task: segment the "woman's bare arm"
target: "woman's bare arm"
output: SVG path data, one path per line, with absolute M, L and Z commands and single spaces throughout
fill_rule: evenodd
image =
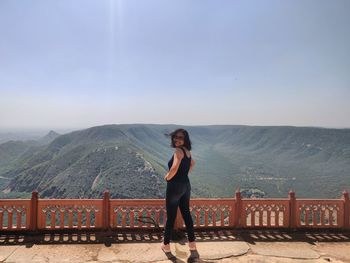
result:
M 189 172 L 191 172 L 195 164 L 195 160 L 191 158 L 191 162 L 189 170 Z
M 167 174 L 164 178 L 168 181 L 175 175 L 180 165 L 181 161 L 181 160 L 184 156 L 182 151 L 178 148 L 177 148 L 174 154 L 174 158 L 172 166 Z

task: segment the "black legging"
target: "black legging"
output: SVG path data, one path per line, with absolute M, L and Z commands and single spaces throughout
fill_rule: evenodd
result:
M 173 229 L 177 213 L 177 209 L 179 205 L 179 207 L 186 226 L 187 234 L 189 242 L 195 241 L 195 237 L 194 233 L 193 222 L 190 212 L 189 205 L 190 198 L 191 186 L 189 182 L 186 183 L 182 182 L 168 182 L 166 192 L 166 199 L 167 219 L 164 233 L 164 237 L 163 244 L 169 244 L 170 242 L 172 229 Z

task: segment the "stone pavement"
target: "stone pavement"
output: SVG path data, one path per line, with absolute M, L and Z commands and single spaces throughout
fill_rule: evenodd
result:
M 197 262 L 210 263 L 219 262 L 223 263 L 236 262 L 257 262 L 261 263 L 288 262 L 318 263 L 325 262 L 350 262 L 350 232 L 344 232 L 317 231 L 309 232 L 287 232 L 272 230 L 219 230 L 196 232 L 198 253 L 189 252 L 186 237 L 180 237 L 171 244 L 171 253 L 165 254 L 160 248 L 162 233 L 120 233 L 107 236 L 96 233 L 44 234 L 33 237 L 24 235 L 10 235 L 0 234 L 0 262 L 19 262 L 23 263 L 40 262 L 67 262 L 71 263 L 86 262 L 94 263 L 151 262 L 165 263 L 170 262 Z

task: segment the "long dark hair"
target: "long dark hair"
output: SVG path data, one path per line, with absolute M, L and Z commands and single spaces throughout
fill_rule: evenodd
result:
M 183 146 L 184 146 L 189 150 L 193 149 L 192 148 L 192 144 L 188 133 L 185 129 L 180 128 L 170 133 L 165 133 L 165 136 L 170 137 L 171 137 L 171 141 L 170 146 L 174 148 L 176 148 L 174 140 L 175 135 L 179 132 L 182 132 L 184 135 L 184 142 Z

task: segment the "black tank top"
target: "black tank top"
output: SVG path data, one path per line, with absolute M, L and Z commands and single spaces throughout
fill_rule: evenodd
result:
M 184 156 L 181 160 L 179 167 L 176 174 L 168 181 L 166 182 L 189 182 L 188 174 L 191 162 L 191 156 L 189 157 L 187 157 L 185 150 L 181 147 L 180 147 L 183 151 L 184 152 Z M 170 160 L 169 160 L 168 165 L 169 171 L 173 163 L 174 156 L 174 154 Z

